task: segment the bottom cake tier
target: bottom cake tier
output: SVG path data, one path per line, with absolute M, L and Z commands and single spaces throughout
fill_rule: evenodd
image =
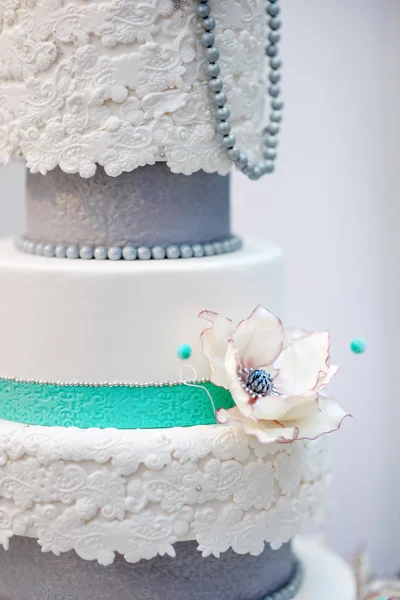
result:
M 143 560 L 136 564 L 128 563 L 120 556 L 108 567 L 80 559 L 73 551 L 57 557 L 52 554 L 43 554 L 33 539 L 18 537 L 12 540 L 9 552 L 0 551 L 0 600 L 94 600 L 178 600 L 258 600 L 266 598 L 278 591 L 286 594 L 279 599 L 284 600 L 294 597 L 301 583 L 300 570 L 292 552 L 290 544 L 285 544 L 277 552 L 268 547 L 257 557 L 236 554 L 231 549 L 218 558 L 211 556 L 203 558 L 197 550 L 195 542 L 178 542 L 176 546 L 176 557 L 158 556 L 151 560 Z M 18 576 L 22 570 L 24 574 L 23 580 Z
M 324 516 L 330 475 L 326 465 L 323 439 L 298 441 L 288 444 L 262 444 L 235 426 L 216 425 L 144 430 L 90 429 L 35 426 L 2 420 L 0 426 L 0 541 L 4 548 L 0 555 L 0 600 L 88 600 L 93 598 L 135 600 L 288 600 L 297 594 L 302 578 L 302 567 L 292 551 L 290 540 L 299 533 L 304 516 L 320 522 Z M 24 578 L 18 578 L 19 569 L 24 571 Z
M 51 554 L 43 554 L 33 539 L 19 537 L 13 540 L 9 551 L 0 550 L 0 600 L 101 600 L 290 600 L 356 600 L 355 582 L 349 567 L 334 554 L 319 544 L 310 540 L 299 538 L 294 543 L 297 559 L 293 556 L 290 543 L 283 545 L 279 551 L 273 551 L 267 547 L 259 557 L 241 556 L 229 551 L 217 559 L 213 557 L 202 558 L 195 548 L 193 542 L 178 542 L 175 558 L 161 557 L 131 565 L 119 556 L 111 566 L 106 567 L 80 559 L 74 552 L 69 552 L 58 557 Z
M 325 460 L 324 439 L 296 441 L 289 444 L 262 444 L 236 427 L 218 425 L 146 430 L 87 429 L 34 426 L 0 420 L 0 543 L 7 549 L 11 538 L 18 536 L 36 538 L 43 552 L 63 553 L 73 550 L 84 560 L 96 560 L 103 565 L 112 565 L 117 552 L 131 563 L 166 555 L 175 558 L 177 542 L 195 541 L 199 556 L 218 558 L 230 549 L 236 554 L 258 556 L 264 552 L 266 542 L 276 551 L 298 533 L 306 516 L 320 523 L 324 518 L 330 474 Z

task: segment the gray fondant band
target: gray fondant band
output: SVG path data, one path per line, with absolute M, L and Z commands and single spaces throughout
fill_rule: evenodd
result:
M 130 245 L 137 247 L 167 246 L 171 244 L 184 245 L 202 244 L 230 237 L 229 178 L 200 171 L 189 176 L 173 174 L 163 162 L 143 167 L 115 178 L 108 176 L 100 166 L 94 177 L 85 180 L 77 174 L 67 174 L 57 167 L 46 175 L 27 173 L 26 198 L 26 235 L 30 240 L 65 246 L 122 247 Z
M 116 246 L 108 247 L 101 246 L 97 247 L 86 245 L 82 246 L 78 245 L 67 246 L 54 244 L 46 242 L 35 242 L 26 237 L 17 238 L 16 245 L 23 252 L 51 258 L 56 258 L 110 260 L 115 261 L 124 260 L 131 261 L 136 260 L 194 258 L 230 253 L 238 250 L 243 246 L 240 238 L 234 236 L 229 239 L 202 244 L 182 245 L 173 244 L 165 247 L 161 246 L 148 247 L 144 246 L 137 248 L 131 245 L 120 247 Z
M 274 551 L 267 545 L 263 554 L 257 557 L 236 554 L 230 550 L 222 554 L 218 559 L 212 556 L 203 558 L 195 542 L 180 542 L 175 545 L 177 557 L 159 556 L 149 561 L 143 560 L 136 564 L 129 564 L 119 555 L 111 566 L 105 567 L 94 562 L 81 560 L 73 551 L 57 556 L 49 552 L 43 554 L 35 539 L 17 537 L 12 539 L 9 551 L 0 550 L 0 600 L 27 600 L 60 599 L 92 600 L 96 598 L 103 600 L 186 600 L 190 599 L 203 600 L 261 600 L 272 598 L 288 600 L 293 597 L 298 586 L 297 563 L 289 543 Z M 279 595 L 273 593 L 280 589 Z

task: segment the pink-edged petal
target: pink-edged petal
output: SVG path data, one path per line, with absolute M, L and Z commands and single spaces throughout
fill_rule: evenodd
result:
M 296 401 L 293 403 L 293 407 L 287 412 L 283 420 L 285 426 L 288 421 L 295 421 L 303 419 L 320 412 L 317 394 L 311 393 L 313 394 L 306 394 L 302 396 L 295 396 Z
M 239 426 L 246 434 L 254 436 L 262 443 L 289 442 L 295 438 L 297 432 L 295 428 L 291 428 L 282 427 L 280 424 L 273 421 L 260 421 L 244 416 L 237 407 L 228 410 L 224 409 L 217 411 L 216 416 L 218 423 Z
M 228 410 L 222 409 L 216 413 L 216 418 L 219 423 L 226 424 L 239 425 L 245 433 L 255 436 L 261 443 L 270 443 L 274 442 L 285 443 L 293 441 L 297 439 L 308 439 L 312 440 L 316 439 L 322 435 L 338 430 L 346 416 L 352 416 L 345 412 L 335 400 L 323 397 L 319 397 L 319 410 L 314 412 L 307 417 L 302 419 L 282 422 L 257 420 L 253 417 L 245 417 L 237 407 Z
M 285 348 L 290 345 L 293 341 L 305 337 L 311 333 L 312 332 L 310 332 L 306 330 L 294 328 L 284 328 L 284 342 L 283 347 Z
M 330 365 L 327 372 L 320 372 L 320 376 L 316 386 L 314 389 L 315 392 L 319 393 L 325 389 L 330 382 L 332 378 L 339 370 L 339 366 L 335 365 Z
M 328 366 L 330 341 L 329 332 L 315 332 L 295 340 L 290 345 L 284 349 L 273 365 L 279 372 L 274 381 L 277 390 L 288 395 L 300 395 L 315 388 L 320 379 L 320 372 L 328 373 Z
M 318 403 L 318 396 L 315 392 L 301 396 L 268 396 L 258 399 L 253 406 L 253 414 L 257 419 L 264 420 L 279 420 L 283 425 L 287 421 L 301 419 L 306 417 L 314 412 L 319 412 Z
M 228 382 L 225 369 L 225 357 L 228 346 L 228 342 L 232 333 L 232 321 L 226 317 L 210 311 L 204 311 L 199 314 L 199 318 L 205 319 L 212 324 L 201 333 L 201 339 L 203 351 L 210 363 L 212 371 L 211 381 L 215 384 L 228 389 Z
M 236 405 L 244 415 L 249 416 L 252 414 L 251 397 L 243 388 L 242 383 L 238 376 L 238 372 L 241 367 L 240 360 L 239 350 L 236 349 L 232 341 L 229 341 L 225 362 L 225 371 L 228 383 L 228 388 L 230 391 Z
M 271 365 L 279 355 L 283 346 L 283 327 L 281 321 L 269 311 L 261 306 L 258 306 L 253 312 L 248 319 L 241 322 L 233 333 L 232 338 L 235 346 L 239 351 L 242 364 L 246 367 L 251 368 L 257 368 L 264 366 Z
M 343 410 L 339 403 L 333 399 L 319 396 L 319 411 L 312 414 L 303 419 L 284 422 L 285 427 L 295 427 L 297 430 L 296 439 L 308 439 L 312 440 L 316 439 L 322 435 L 333 432 L 339 429 L 344 419 L 351 415 Z

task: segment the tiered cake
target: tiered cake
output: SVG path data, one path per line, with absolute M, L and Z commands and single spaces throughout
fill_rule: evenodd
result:
M 233 236 L 230 229 L 228 173 L 233 162 L 253 180 L 273 170 L 280 116 L 278 43 L 280 22 L 278 2 L 268 1 L 272 110 L 262 162 L 259 158 L 264 79 L 265 5 L 256 0 L 52 0 L 10 0 L 0 7 L 0 151 L 4 161 L 19 154 L 28 166 L 26 193 L 27 219 L 23 238 L 0 242 L 0 545 L 0 598 L 4 599 L 225 600 L 314 600 L 300 590 L 303 568 L 290 543 L 306 515 L 319 522 L 323 518 L 329 474 L 320 436 L 338 428 L 345 415 L 337 403 L 320 395 L 338 368 L 329 364 L 329 334 L 284 329 L 280 320 L 283 309 L 283 268 L 281 251 L 270 243 Z

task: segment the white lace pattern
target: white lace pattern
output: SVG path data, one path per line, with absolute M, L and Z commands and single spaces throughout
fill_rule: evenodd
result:
M 234 427 L 204 426 L 159 430 L 135 431 L 40 427 L 0 421 L 0 543 L 7 549 L 11 538 L 15 535 L 35 537 L 43 550 L 57 554 L 74 549 L 81 558 L 98 561 L 104 565 L 112 563 L 117 551 L 130 563 L 166 554 L 173 556 L 176 541 L 196 540 L 201 554 L 217 556 L 231 548 L 238 553 L 261 554 L 266 541 L 275 549 L 298 533 L 302 519 L 308 516 L 319 523 L 323 518 L 330 475 L 324 462 L 324 441 L 297 441 L 290 444 L 262 444 Z
M 23 156 L 30 171 L 44 174 L 58 165 L 65 171 L 91 177 L 100 163 L 111 177 L 160 160 L 166 161 L 172 172 L 190 174 L 201 169 L 226 175 L 231 165 L 215 131 L 213 109 L 204 69 L 204 51 L 199 41 L 202 29 L 196 17 L 194 0 L 186 0 L 178 10 L 171 0 L 0 0 L 0 162 L 6 162 L 13 156 Z M 217 22 L 216 38 L 221 52 L 220 64 L 232 113 L 231 122 L 240 147 L 256 160 L 254 154 L 261 127 L 264 102 L 264 77 L 263 58 L 265 30 L 264 2 L 260 0 L 214 0 L 213 13 Z

